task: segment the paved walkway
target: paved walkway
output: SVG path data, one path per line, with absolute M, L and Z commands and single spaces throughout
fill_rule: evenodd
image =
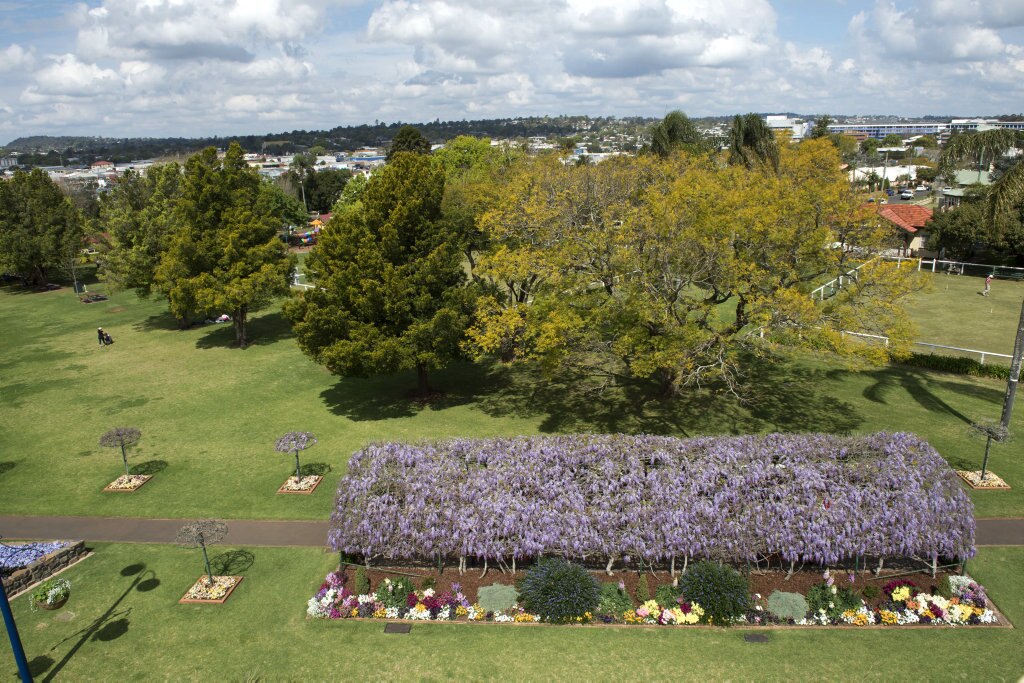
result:
M 192 519 L 156 519 L 93 517 L 0 516 L 0 537 L 7 539 L 72 539 L 99 542 L 173 543 L 177 530 Z M 230 529 L 225 542 L 233 545 L 324 547 L 326 543 L 329 521 L 226 520 Z M 977 519 L 976 545 L 981 546 L 1024 546 L 1024 518 L 1000 519 Z

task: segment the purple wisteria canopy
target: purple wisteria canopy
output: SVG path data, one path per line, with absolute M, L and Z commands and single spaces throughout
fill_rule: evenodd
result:
M 704 557 L 741 561 L 777 556 L 789 561 L 832 563 L 858 556 L 968 558 L 974 554 L 974 508 L 948 465 L 926 441 L 908 433 L 880 433 L 850 438 L 819 434 L 697 438 L 685 439 L 658 436 L 586 435 L 453 440 L 432 444 L 387 443 L 369 446 L 354 455 L 339 486 L 328 542 L 335 551 L 394 559 L 465 558 L 519 560 L 548 554 L 593 561 L 627 557 L 651 562 Z

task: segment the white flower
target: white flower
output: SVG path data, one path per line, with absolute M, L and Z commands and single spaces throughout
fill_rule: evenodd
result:
M 757 607 L 756 605 L 756 610 L 759 611 L 763 611 L 763 607 L 759 605 Z
M 831 593 L 833 594 L 837 594 L 837 587 L 833 585 L 832 587 L 831 585 Z

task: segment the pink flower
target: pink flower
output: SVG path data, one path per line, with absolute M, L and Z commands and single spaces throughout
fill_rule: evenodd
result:
M 642 618 L 646 618 L 650 614 L 649 610 L 644 607 L 639 607 L 636 611 L 637 616 Z

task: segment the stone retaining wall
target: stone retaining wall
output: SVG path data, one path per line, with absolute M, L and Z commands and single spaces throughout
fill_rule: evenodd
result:
M 17 571 L 3 579 L 3 585 L 9 597 L 17 594 L 36 582 L 44 580 L 77 560 L 87 553 L 83 541 L 77 541 L 42 557 L 26 567 Z

